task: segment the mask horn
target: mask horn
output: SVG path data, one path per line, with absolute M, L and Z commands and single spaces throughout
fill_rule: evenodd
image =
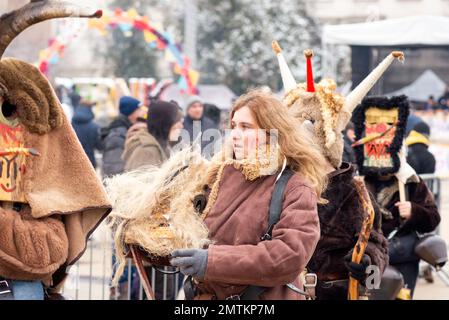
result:
M 277 41 L 272 41 L 272 47 L 274 51 L 276 54 L 278 61 L 284 88 L 284 90 L 285 94 L 296 87 L 296 82 L 288 66 L 282 53 L 282 51 Z
M 314 79 L 312 61 L 312 59 L 314 55 L 313 51 L 310 49 L 308 49 L 304 51 L 304 54 L 306 58 L 306 63 L 307 63 L 306 67 L 307 71 L 307 78 L 306 76 L 307 84 L 307 91 L 312 93 L 315 92 Z
M 0 41 L 0 59 L 9 45 L 22 31 L 23 31 L 29 27 L 40 22 L 52 19 L 59 18 L 75 17 L 80 18 L 100 18 L 102 15 L 102 11 L 64 1 L 46 0 L 31 0 L 29 3 L 18 9 L 3 15 L 0 19 L 0 28 L 1 32 Z
M 384 73 L 396 58 L 397 59 L 402 62 L 404 61 L 404 52 L 394 51 L 387 56 L 358 86 L 346 97 L 344 106 L 343 108 L 349 113 L 351 113 L 368 93 L 379 79 Z

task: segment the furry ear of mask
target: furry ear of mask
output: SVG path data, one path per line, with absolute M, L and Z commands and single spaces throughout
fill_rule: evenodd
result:
M 11 58 L 5 58 L 0 61 L 0 92 L 6 101 L 17 108 L 20 123 L 31 133 L 42 135 L 47 133 L 56 128 L 61 127 L 63 120 L 63 112 L 59 102 L 49 82 L 35 66 L 22 61 Z

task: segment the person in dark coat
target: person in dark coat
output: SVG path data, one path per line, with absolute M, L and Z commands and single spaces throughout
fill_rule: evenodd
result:
M 413 129 L 415 125 L 421 122 L 423 122 L 422 118 L 412 113 L 411 112 L 409 116 L 408 116 L 406 128 L 406 136 L 408 136 Z
M 446 88 L 444 94 L 438 99 L 439 109 L 446 110 L 447 110 L 447 102 L 449 99 L 449 86 L 447 87 Z
M 405 142 L 408 148 L 407 161 L 410 165 L 415 170 L 417 174 L 431 174 L 435 172 L 435 168 L 436 162 L 435 158 L 432 153 L 430 153 L 428 149 L 429 147 L 430 128 L 425 122 L 421 122 L 415 125 L 415 126 L 408 136 Z
M 378 204 L 382 207 L 382 231 L 387 236 L 395 232 L 395 237 L 399 238 L 410 234 L 414 232 L 423 233 L 433 232 L 440 223 L 440 216 L 435 202 L 433 196 L 422 179 L 415 175 L 408 179 L 405 185 L 407 197 L 407 201 L 400 202 L 398 181 L 396 177 L 392 175 L 381 177 L 372 177 L 366 176 L 365 181 L 368 188 L 375 196 Z M 419 271 L 419 260 L 402 263 L 395 263 L 394 257 L 390 256 L 390 264 L 399 270 L 404 277 L 404 281 L 413 296 L 415 286 Z
M 141 108 L 142 104 L 139 100 L 129 96 L 125 96 L 120 99 L 119 108 L 120 113 L 118 117 L 113 120 L 109 126 L 101 131 L 101 136 L 103 148 L 103 176 L 109 176 L 122 173 L 124 169 L 124 162 L 121 157 L 123 153 L 127 134 L 129 128 L 138 121 L 139 118 L 144 117 L 146 110 Z
M 205 103 L 204 106 L 204 116 L 210 119 L 214 124 L 216 128 L 219 128 L 220 127 L 221 119 L 221 111 L 216 105 L 208 103 Z
M 98 151 L 101 147 L 99 136 L 99 127 L 94 121 L 94 114 L 92 110 L 92 105 L 87 102 L 82 101 L 75 111 L 74 115 L 72 119 L 72 125 L 81 144 L 88 157 L 94 168 L 97 166 L 94 150 L 97 149 Z
M 366 97 L 354 112 L 353 120 L 355 125 L 356 139 L 361 139 L 369 131 L 380 130 L 384 132 L 395 122 L 395 130 L 379 139 L 371 141 L 365 145 L 354 148 L 360 175 L 364 175 L 367 188 L 373 195 L 382 212 L 382 232 L 389 240 L 389 253 L 390 265 L 396 268 L 403 275 L 405 284 L 410 291 L 412 297 L 419 271 L 419 257 L 414 254 L 414 248 L 417 238 L 417 233 L 426 233 L 434 231 L 440 221 L 440 216 L 432 194 L 422 179 L 415 174 L 409 175 L 405 183 L 404 198 L 400 198 L 398 175 L 403 176 L 407 171 L 405 159 L 401 159 L 401 151 L 406 132 L 409 116 L 410 104 L 406 96 L 399 96 L 395 97 Z
M 429 140 L 430 134 L 430 128 L 425 122 L 421 122 L 416 125 L 410 133 L 405 142 L 408 148 L 407 161 L 410 166 L 415 170 L 417 174 L 432 174 L 435 172 L 436 160 L 432 153 L 428 150 L 430 142 Z M 424 279 L 430 283 L 434 282 L 432 273 L 432 269 L 429 265 L 423 272 Z M 428 181 L 428 185 L 431 189 L 433 181 Z
M 323 196 L 330 203 L 318 205 L 318 210 L 321 233 L 320 240 L 307 267 L 308 271 L 317 274 L 318 280 L 316 288 L 316 295 L 318 300 L 347 300 L 349 271 L 355 271 L 348 267 L 346 262 L 351 255 L 359 234 L 362 229 L 363 221 L 367 213 L 362 206 L 354 181 L 355 167 L 348 163 L 343 162 L 340 168 L 328 174 L 328 186 Z M 375 220 L 365 252 L 365 264 L 361 270 L 360 275 L 361 284 L 364 285 L 366 267 L 371 264 L 377 266 L 381 275 L 388 264 L 388 243 L 381 230 L 381 213 L 375 202 L 372 201 L 376 213 Z
M 185 130 L 189 135 L 190 143 L 196 143 L 200 144 L 202 153 L 207 156 L 212 156 L 212 147 L 208 144 L 217 142 L 202 136 L 207 129 L 218 129 L 218 126 L 214 122 L 204 115 L 204 105 L 200 97 L 196 96 L 192 96 L 188 101 L 185 108 L 185 116 L 183 125 Z
M 344 143 L 343 156 L 342 161 L 350 163 L 355 165 L 356 161 L 352 145 L 354 142 L 355 133 L 354 132 L 354 126 L 352 122 L 349 122 L 346 127 L 343 133 Z
M 78 93 L 78 91 L 76 85 L 74 85 L 72 86 L 72 90 L 69 94 L 69 97 L 72 108 L 75 109 L 78 107 L 81 101 L 81 97 Z

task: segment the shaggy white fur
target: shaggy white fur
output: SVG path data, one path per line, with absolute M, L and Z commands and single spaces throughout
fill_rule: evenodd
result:
M 141 247 L 151 255 L 161 257 L 167 257 L 174 249 L 185 248 L 201 248 L 209 243 L 207 228 L 193 206 L 193 198 L 202 192 L 207 182 L 208 163 L 197 150 L 185 149 L 175 154 L 159 168 L 155 167 L 144 167 L 138 170 L 115 176 L 105 181 L 107 191 L 113 206 L 109 225 L 112 229 L 114 234 L 118 264 L 118 269 L 114 278 L 115 284 L 122 273 L 126 263 L 127 245 L 133 244 Z

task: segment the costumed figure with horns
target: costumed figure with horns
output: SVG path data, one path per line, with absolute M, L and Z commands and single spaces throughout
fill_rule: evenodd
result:
M 37 68 L 25 62 L 12 58 L 1 58 L 0 64 L 0 229 L 0 299 L 44 299 L 44 293 L 49 297 L 59 293 L 70 267 L 81 257 L 86 248 L 87 239 L 111 209 L 102 185 L 81 146 L 49 82 Z M 0 40 L 0 57 L 17 35 L 30 26 L 48 19 L 68 17 L 100 17 L 101 12 L 62 1 L 38 1 L 34 0 L 19 9 L 0 17 L 0 26 L 2 33 Z
M 403 53 L 393 52 L 356 87 L 348 96 L 344 97 L 336 93 L 336 83 L 330 79 L 324 79 L 315 84 L 312 69 L 313 52 L 309 49 L 304 52 L 307 63 L 307 82 L 297 84 L 285 60 L 277 42 L 273 42 L 273 48 L 278 57 L 285 93 L 284 102 L 289 108 L 291 115 L 299 120 L 312 134 L 315 142 L 320 148 L 327 161 L 328 185 L 323 197 L 329 202 L 318 206 L 321 230 L 321 237 L 314 254 L 307 266 L 307 271 L 318 275 L 315 291 L 317 299 L 357 299 L 357 290 L 351 291 L 356 279 L 363 286 L 367 277 L 366 270 L 369 265 L 376 265 L 382 272 L 388 264 L 387 241 L 381 231 L 381 217 L 376 205 L 371 199 L 362 181 L 355 179 L 355 167 L 348 163 L 342 163 L 344 144 L 342 133 L 351 118 L 354 109 L 395 59 L 403 59 Z
M 440 221 L 440 216 L 432 194 L 424 182 L 406 162 L 403 143 L 410 106 L 407 96 L 395 96 L 390 98 L 384 97 L 366 97 L 354 111 L 353 119 L 357 141 L 354 144 L 356 157 L 360 175 L 364 176 L 365 183 L 381 208 L 382 216 L 382 231 L 389 239 L 389 247 L 390 265 L 399 270 L 403 276 L 405 284 L 408 290 L 403 290 L 398 297 L 404 299 L 410 299 L 413 295 L 419 269 L 419 256 L 414 252 L 419 238 L 418 233 L 427 233 L 433 231 L 438 225 Z M 435 264 L 442 262 L 437 260 Z

